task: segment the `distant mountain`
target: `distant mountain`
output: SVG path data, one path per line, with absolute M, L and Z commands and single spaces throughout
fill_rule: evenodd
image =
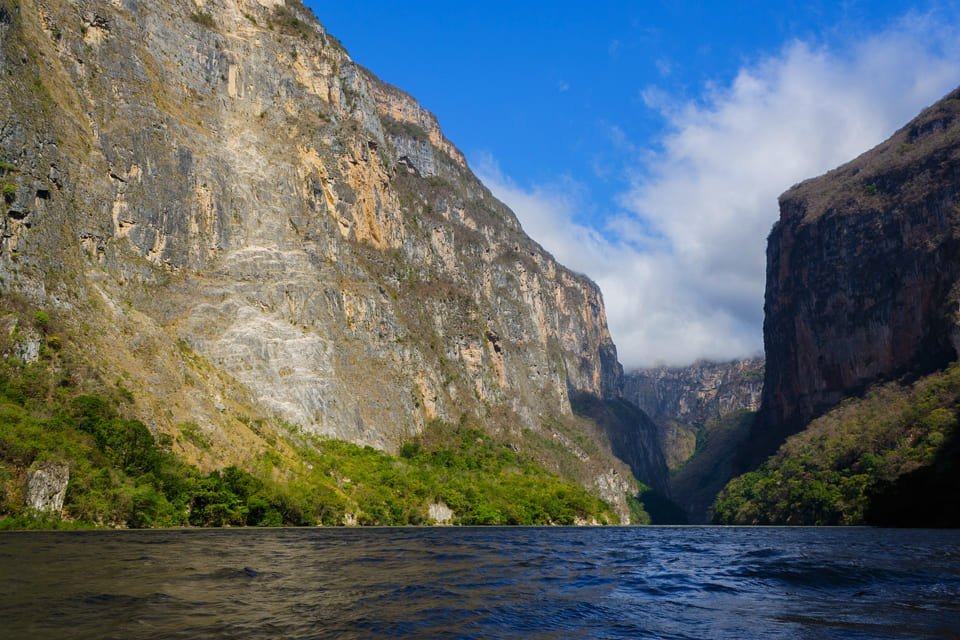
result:
M 629 372 L 624 376 L 623 395 L 650 416 L 656 425 L 659 446 L 672 473 L 669 483 L 669 497 L 685 514 L 681 521 L 700 523 L 708 521 L 708 511 L 717 494 L 734 474 L 736 469 L 732 462 L 743 447 L 753 413 L 758 409 L 761 396 L 764 364 L 761 357 L 723 362 L 698 361 L 687 367 L 656 367 Z
M 699 361 L 685 367 L 658 367 L 636 370 L 625 374 L 623 384 L 623 397 L 638 406 L 658 425 L 661 445 L 669 467 L 674 470 L 686 462 L 696 449 L 697 435 L 708 424 L 739 411 L 756 411 L 759 407 L 762 389 L 764 365 L 762 357 L 723 362 Z

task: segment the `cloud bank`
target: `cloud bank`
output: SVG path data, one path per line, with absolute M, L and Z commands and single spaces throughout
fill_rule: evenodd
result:
M 700 358 L 721 360 L 761 353 L 766 237 L 778 215 L 777 196 L 796 182 L 821 174 L 876 145 L 960 82 L 960 31 L 929 17 L 908 16 L 891 28 L 838 49 L 793 41 L 778 54 L 742 68 L 729 86 L 709 87 L 698 102 L 678 102 L 653 86 L 642 93 L 647 105 L 660 111 L 668 126 L 658 149 L 637 157 L 634 165 L 624 169 L 631 185 L 619 198 L 621 210 L 607 217 L 600 229 L 576 222 L 581 200 L 577 185 L 566 179 L 548 185 L 520 186 L 501 173 L 492 157 L 480 158 L 476 172 L 494 193 L 517 213 L 526 231 L 562 263 L 595 279 L 604 293 L 610 329 L 627 370 L 658 364 L 684 365 Z

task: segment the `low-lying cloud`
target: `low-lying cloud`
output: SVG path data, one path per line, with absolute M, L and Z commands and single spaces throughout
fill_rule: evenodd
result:
M 778 215 L 777 197 L 791 185 L 824 172 L 871 148 L 960 83 L 960 33 L 930 17 L 908 16 L 888 30 L 836 49 L 795 41 L 787 44 L 779 54 L 744 67 L 728 86 L 709 88 L 699 101 L 674 103 L 669 95 L 651 86 L 643 94 L 648 106 L 659 110 L 669 126 L 658 151 L 642 154 L 628 170 L 631 187 L 618 199 L 622 210 L 607 217 L 601 230 L 576 222 L 579 203 L 577 186 L 561 179 L 550 185 L 520 186 L 501 173 L 491 157 L 476 162 L 481 179 L 516 212 L 527 232 L 563 263 L 597 280 L 604 294 L 611 331 L 626 369 L 662 364 L 684 365 L 700 358 L 723 360 L 761 352 L 766 237 Z

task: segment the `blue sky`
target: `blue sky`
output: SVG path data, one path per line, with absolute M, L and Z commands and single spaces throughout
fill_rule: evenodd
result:
M 653 2 L 390 2 L 334 3 L 306 0 L 322 23 L 343 42 L 353 59 L 412 95 L 437 115 L 447 136 L 466 154 L 476 173 L 517 213 L 528 232 L 565 264 L 594 278 L 603 289 L 613 335 L 627 369 L 660 363 L 685 364 L 697 358 L 723 359 L 757 353 L 761 347 L 764 240 L 777 216 L 776 196 L 797 181 L 818 174 L 868 149 L 960 82 L 960 10 L 956 2 L 748 2 L 741 3 Z

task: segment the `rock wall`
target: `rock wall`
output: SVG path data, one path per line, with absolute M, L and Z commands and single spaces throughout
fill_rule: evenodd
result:
M 603 437 L 610 445 L 613 453 L 628 465 L 636 478 L 666 496 L 670 496 L 669 471 L 659 437 L 658 427 L 645 413 L 637 408 L 633 403 L 623 399 L 604 400 L 594 395 L 583 393 L 575 393 L 572 397 L 573 407 L 577 414 L 593 421 L 602 431 Z
M 755 411 L 759 408 L 763 383 L 764 362 L 761 357 L 720 363 L 699 361 L 687 367 L 658 367 L 634 371 L 624 375 L 623 396 L 644 411 L 657 424 L 660 445 L 670 468 L 677 468 L 693 455 L 697 440 L 697 432 L 709 423 L 741 410 Z
M 320 434 L 391 450 L 433 418 L 456 422 L 465 413 L 504 433 L 541 432 L 549 418 L 572 419 L 570 393 L 616 398 L 622 373 L 608 329 L 597 285 L 563 267 L 523 233 L 515 216 L 472 175 L 462 155 L 443 135 L 434 117 L 409 96 L 381 82 L 354 62 L 299 2 L 271 0 L 0 0 L 0 60 L 6 80 L 0 95 L 0 177 L 5 181 L 0 250 L 0 286 L 74 321 L 69 339 L 81 345 L 97 374 L 110 381 L 119 376 L 137 397 L 142 419 L 154 430 L 176 432 L 177 423 L 195 421 L 218 453 L 191 452 L 209 467 L 266 447 L 247 415 L 272 415 Z M 617 466 L 605 442 L 597 475 Z
M 761 414 L 751 438 L 751 455 L 754 462 L 773 452 L 783 439 L 844 398 L 879 380 L 933 371 L 957 356 L 960 303 L 960 92 L 954 91 L 877 147 L 825 175 L 793 187 L 780 198 L 780 218 L 769 238 L 764 334 L 767 363 Z

